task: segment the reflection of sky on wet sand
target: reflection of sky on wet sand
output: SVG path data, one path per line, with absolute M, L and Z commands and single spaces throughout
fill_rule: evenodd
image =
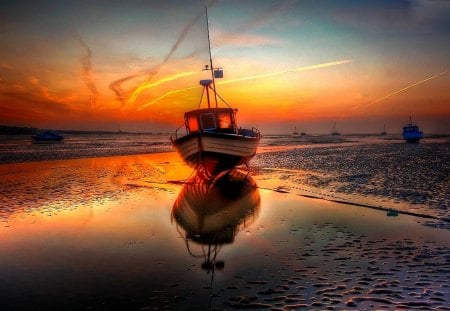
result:
M 40 306 L 44 309 L 78 308 L 157 308 L 186 309 L 193 305 L 197 309 L 207 309 L 211 305 L 220 308 L 272 307 L 285 308 L 354 308 L 435 307 L 449 305 L 450 292 L 447 284 L 449 277 L 450 234 L 445 230 L 422 226 L 419 219 L 408 216 L 387 217 L 385 212 L 305 198 L 263 189 L 257 190 L 258 211 L 234 236 L 234 242 L 223 246 L 217 255 L 225 267 L 215 273 L 211 290 L 210 286 L 211 274 L 201 269 L 202 259 L 190 256 L 176 223 L 171 220 L 172 209 L 186 187 L 169 181 L 187 180 L 192 172 L 173 153 L 162 154 L 8 165 L 0 166 L 1 181 L 0 266 L 0 309 L 10 309 L 22 306 Z M 210 302 L 210 290 L 214 294 Z

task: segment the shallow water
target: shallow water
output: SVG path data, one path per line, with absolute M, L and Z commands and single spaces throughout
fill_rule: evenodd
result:
M 134 154 L 141 154 L 172 151 L 169 138 L 170 134 L 93 134 L 89 135 L 85 134 L 81 135 L 71 134 L 64 135 L 65 139 L 61 142 L 51 143 L 33 143 L 29 135 L 5 136 L 0 136 L 0 163 L 10 163 L 70 159 L 112 156 Z
M 204 182 L 173 153 L 11 164 L 0 165 L 0 309 L 85 309 L 102 310 L 115 308 L 146 310 L 173 309 L 177 310 L 244 309 L 250 308 L 287 310 L 292 309 L 447 309 L 450 302 L 450 230 L 422 225 L 429 220 L 402 214 L 392 218 L 382 211 L 299 196 L 295 191 L 280 191 L 292 185 L 292 179 L 302 175 L 298 173 L 284 178 L 275 171 L 261 173 L 235 172 L 212 185 Z M 262 159 L 254 159 L 257 167 Z

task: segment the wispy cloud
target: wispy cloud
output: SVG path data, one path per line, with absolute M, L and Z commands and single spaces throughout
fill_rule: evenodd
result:
M 270 36 L 261 35 L 244 33 L 239 33 L 234 31 L 230 33 L 231 32 L 224 32 L 220 30 L 214 30 L 214 42 L 217 43 L 213 46 L 217 48 L 224 45 L 230 45 L 246 47 L 251 46 L 255 46 L 270 45 L 279 44 L 281 41 L 277 38 Z
M 92 68 L 91 57 L 92 59 L 92 52 L 90 48 L 81 37 L 78 33 L 74 33 L 73 35 L 75 39 L 79 42 L 84 49 L 86 54 L 82 57 L 80 59 L 82 67 L 82 77 L 85 83 L 90 92 L 91 96 L 91 108 L 94 108 L 96 104 L 98 95 L 98 91 L 93 79 Z
M 131 97 L 128 101 L 128 103 L 134 103 L 141 92 L 147 88 L 152 87 L 151 81 L 155 75 L 157 75 L 163 66 L 168 62 L 179 47 L 181 43 L 185 40 L 189 32 L 192 28 L 200 19 L 204 15 L 204 11 L 201 11 L 189 21 L 181 31 L 176 40 L 171 47 L 168 53 L 160 63 L 149 70 L 129 75 L 111 82 L 109 86 L 112 91 L 116 94 L 117 99 L 119 99 L 123 105 L 127 104 L 126 98 L 127 92 L 122 88 L 122 84 L 133 79 L 147 75 L 147 79 L 139 85 L 135 87 Z M 209 1 L 210 5 L 217 1 Z
M 213 31 L 214 35 L 214 46 L 217 47 L 224 45 L 249 46 L 277 44 L 281 41 L 273 36 L 249 34 L 249 32 L 255 29 L 261 28 L 270 24 L 275 16 L 287 10 L 297 2 L 296 0 L 286 0 L 284 1 L 279 1 L 262 11 L 256 12 L 255 16 L 229 32 L 225 32 L 217 29 Z

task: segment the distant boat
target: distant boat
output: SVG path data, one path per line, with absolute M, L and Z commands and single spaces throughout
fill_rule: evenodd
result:
M 383 135 L 387 135 L 386 128 L 385 130 L 385 125 L 384 123 L 383 130 L 380 134 Z
M 305 132 L 301 132 L 300 136 L 301 134 L 302 136 L 307 134 Z
M 300 134 L 298 132 L 295 126 L 294 129 L 293 135 L 296 136 Z
M 211 79 L 200 80 L 200 83 L 203 87 L 203 95 L 206 95 L 207 104 L 207 108 L 192 110 L 184 114 L 184 124 L 177 129 L 175 133 L 175 137 L 171 137 L 172 144 L 182 158 L 189 166 L 202 170 L 211 177 L 242 164 L 247 164 L 255 155 L 261 136 L 260 132 L 256 128 L 246 129 L 238 128 L 236 121 L 236 117 L 237 109 L 232 108 L 217 94 L 215 84 L 215 78 L 219 78 L 223 77 L 223 73 L 222 69 L 213 67 L 210 45 L 209 45 L 210 65 L 204 68 L 211 71 Z M 218 108 L 217 96 L 225 103 L 227 107 Z M 206 23 L 209 43 L 209 26 L 207 13 L 206 9 Z M 216 107 L 211 107 L 213 101 Z
M 340 133 L 336 131 L 336 124 L 334 121 L 333 128 L 333 132 L 332 130 L 331 135 L 336 136 L 341 135 Z
M 31 137 L 34 142 L 59 142 L 63 140 L 65 138 L 64 137 L 52 131 L 49 130 L 42 133 L 40 133 L 36 135 L 31 136 Z
M 410 118 L 410 123 L 403 127 L 403 131 L 402 135 L 406 142 L 411 143 L 415 143 L 421 141 L 419 140 L 423 138 L 423 133 L 424 132 L 420 131 L 419 126 L 413 124 L 411 117 Z

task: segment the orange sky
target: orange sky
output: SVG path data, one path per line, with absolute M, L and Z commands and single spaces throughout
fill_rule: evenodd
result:
M 378 132 L 385 123 L 388 131 L 396 132 L 411 116 L 429 133 L 450 133 L 450 74 L 448 70 L 450 63 L 450 2 L 409 1 L 322 3 L 287 0 L 272 3 L 223 1 L 211 1 L 209 9 L 214 65 L 224 68 L 225 77 L 217 83 L 218 92 L 232 106 L 239 109 L 239 121 L 244 125 L 256 125 L 264 132 L 290 132 L 294 126 L 306 132 L 328 132 L 335 120 L 341 132 Z M 63 5 L 45 1 L 30 5 L 25 2 L 19 1 L 1 5 L 0 40 L 0 125 L 12 125 L 62 129 L 117 130 L 119 126 L 124 131 L 169 131 L 182 123 L 184 111 L 197 108 L 202 90 L 197 81 L 208 76 L 208 72 L 201 70 L 208 61 L 203 1 L 195 2 L 187 8 L 183 1 L 170 1 L 166 4 L 134 2 L 105 4 L 97 0 L 82 5 L 69 1 Z

